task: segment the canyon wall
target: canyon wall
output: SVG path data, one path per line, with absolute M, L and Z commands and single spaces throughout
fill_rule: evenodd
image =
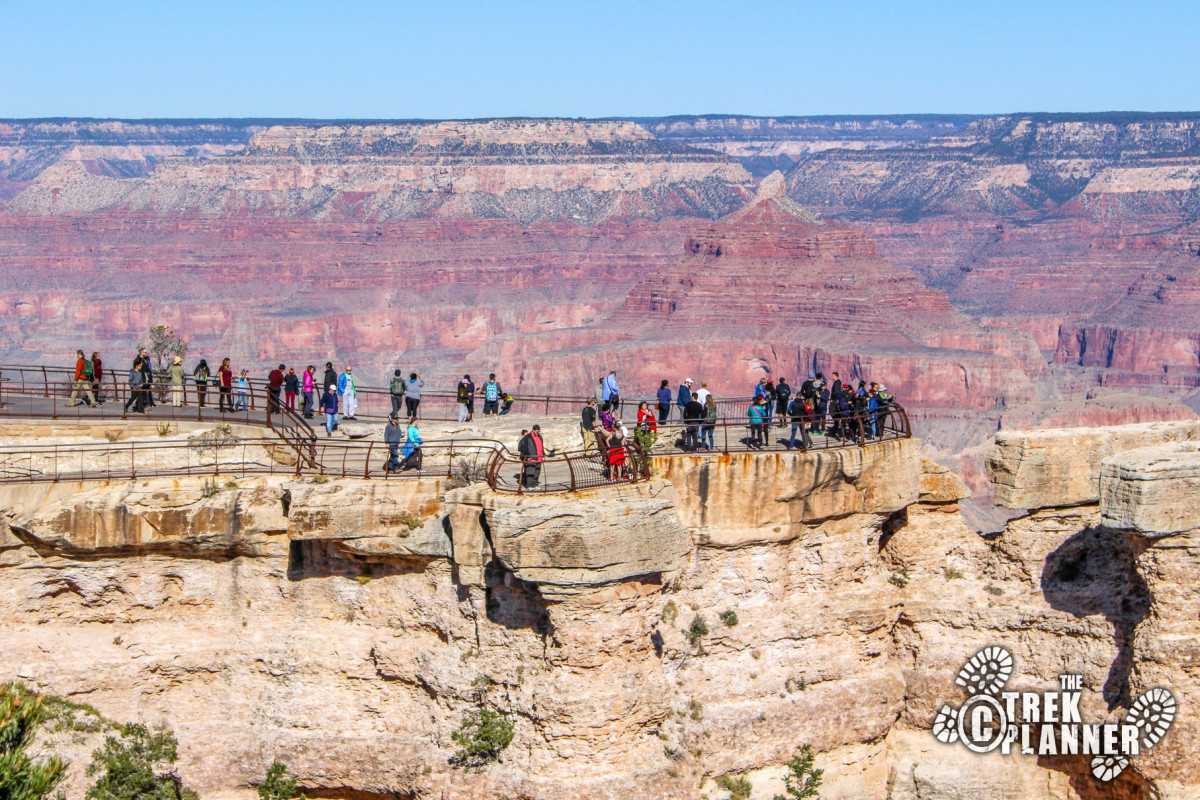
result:
M 1134 448 L 1105 456 L 1095 499 L 1053 495 L 986 540 L 964 525 L 957 510 L 965 487 L 943 468 L 920 463 L 917 440 L 823 453 L 659 460 L 650 483 L 567 498 L 500 496 L 477 484 L 455 489 L 437 481 L 389 482 L 242 479 L 206 497 L 192 479 L 121 484 L 6 486 L 0 493 L 0 601 L 6 635 L 0 670 L 46 691 L 86 700 L 110 718 L 169 722 L 181 740 L 180 774 L 206 796 L 246 796 L 274 757 L 286 761 L 310 793 L 324 797 L 721 797 L 716 778 L 745 775 L 762 797 L 782 791 L 783 765 L 801 743 L 812 744 L 826 773 L 822 798 L 1008 798 L 1191 797 L 1197 789 L 1195 705 L 1200 689 L 1185 650 L 1197 617 L 1183 589 L 1195 559 L 1189 536 L 1198 519 L 1184 506 L 1157 518 L 1147 481 L 1193 481 L 1195 452 L 1170 451 L 1166 473 L 1139 447 L 1155 437 L 1118 433 Z M 975 756 L 960 745 L 940 745 L 929 731 L 938 708 L 964 698 L 953 679 L 968 657 L 990 643 L 1004 645 L 1017 659 L 1011 688 L 1040 691 L 1065 671 L 1084 675 L 1083 714 L 1088 722 L 1118 718 L 1144 688 L 1162 685 L 1176 693 L 1183 711 L 1164 740 L 1109 785 L 1095 780 L 1084 757 Z M 515 737 L 498 762 L 475 774 L 452 767 L 453 734 L 465 712 L 484 704 L 514 720 Z M 1024 453 L 1008 449 L 1008 473 L 1025 476 Z M 86 782 L 75 764 L 68 796 L 77 798 Z

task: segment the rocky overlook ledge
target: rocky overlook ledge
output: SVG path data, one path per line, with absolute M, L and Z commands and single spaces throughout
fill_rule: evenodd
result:
M 758 797 L 781 792 L 783 766 L 801 742 L 812 745 L 826 774 L 821 797 L 903 800 L 1088 798 L 1104 796 L 1186 798 L 1200 786 L 1200 727 L 1186 715 L 1112 785 L 1094 783 L 1086 759 L 976 755 L 935 741 L 929 729 L 941 704 L 962 702 L 954 677 L 965 660 L 986 644 L 1001 643 L 1017 658 L 1016 689 L 1039 689 L 1065 669 L 1085 677 L 1081 711 L 1088 720 L 1114 719 L 1146 686 L 1170 686 L 1185 709 L 1200 700 L 1200 679 L 1186 656 L 1200 610 L 1187 578 L 1195 570 L 1193 519 L 1172 497 L 1194 480 L 1195 446 L 1170 425 L 1114 428 L 1108 438 L 1131 446 L 1079 454 L 1086 431 L 1035 432 L 1036 445 L 1003 433 L 996 443 L 1012 497 L 1042 498 L 994 537 L 980 538 L 958 515 L 966 488 L 948 469 L 920 460 L 914 439 L 822 452 L 660 458 L 650 481 L 556 497 L 499 495 L 480 483 L 455 486 L 440 478 L 382 481 L 264 476 L 205 486 L 199 478 L 4 486 L 0 491 L 0 601 L 5 642 L 0 669 L 44 691 L 82 698 L 114 720 L 168 721 L 180 739 L 180 774 L 205 797 L 248 798 L 272 758 L 284 759 L 312 795 L 327 797 L 722 798 L 718 778 L 745 776 Z M 478 773 L 461 772 L 450 762 L 461 714 L 482 704 L 513 720 L 515 737 L 499 762 Z M 89 739 L 78 740 L 68 798 L 81 797 Z M 1068 489 L 1045 495 L 1042 469 Z

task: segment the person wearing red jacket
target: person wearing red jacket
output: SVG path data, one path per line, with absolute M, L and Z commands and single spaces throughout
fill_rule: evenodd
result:
M 96 404 L 96 399 L 91 387 L 92 375 L 91 365 L 85 357 L 82 350 L 77 350 L 77 362 L 74 375 L 73 389 L 68 407 L 72 407 L 79 404 L 77 399 L 80 391 L 84 391 L 86 398 L 86 403 L 89 407 Z
M 101 394 L 102 382 L 103 374 L 101 358 L 97 352 L 93 352 L 91 359 L 93 367 L 93 373 L 92 386 L 96 396 L 97 404 L 102 404 L 104 400 Z
M 270 371 L 268 375 L 268 392 L 269 396 L 268 409 L 268 415 L 275 413 L 281 413 L 280 399 L 280 395 L 284 380 L 284 373 L 285 365 L 281 364 L 276 368 Z
M 232 378 L 231 359 L 227 357 L 222 360 L 219 370 L 219 390 L 220 394 L 219 409 L 221 413 L 234 411 L 232 395 Z

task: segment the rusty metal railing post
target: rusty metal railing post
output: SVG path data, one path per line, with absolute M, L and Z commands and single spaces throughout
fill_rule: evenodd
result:
M 369 443 L 364 468 L 363 479 L 369 479 L 370 461 L 374 446 L 374 442 Z

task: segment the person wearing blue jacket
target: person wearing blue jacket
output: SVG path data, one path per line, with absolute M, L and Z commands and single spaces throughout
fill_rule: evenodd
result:
M 322 411 L 325 415 L 325 424 L 327 431 L 327 437 L 331 436 L 332 430 L 337 427 L 338 399 L 333 386 L 327 386 L 321 398 L 320 406 Z
M 751 431 L 751 447 L 761 447 L 768 443 L 766 439 L 766 421 L 767 417 L 763 397 L 755 397 L 748 409 L 749 426 Z
M 619 389 L 615 370 L 610 370 L 609 374 L 605 377 L 602 383 L 603 387 L 603 392 L 602 401 L 610 403 L 615 414 L 619 412 L 620 402 Z
M 681 415 L 683 409 L 692 398 L 692 394 L 691 387 L 693 383 L 692 379 L 688 378 L 681 385 L 678 390 L 677 403 L 681 410 Z
M 412 417 L 409 421 L 405 435 L 405 442 L 400 451 L 401 461 L 401 469 L 421 469 L 421 453 L 420 449 L 423 442 L 417 426 L 416 418 Z
M 663 379 L 657 393 L 658 417 L 658 423 L 666 422 L 669 417 L 672 400 L 672 393 L 670 389 L 668 380 Z

